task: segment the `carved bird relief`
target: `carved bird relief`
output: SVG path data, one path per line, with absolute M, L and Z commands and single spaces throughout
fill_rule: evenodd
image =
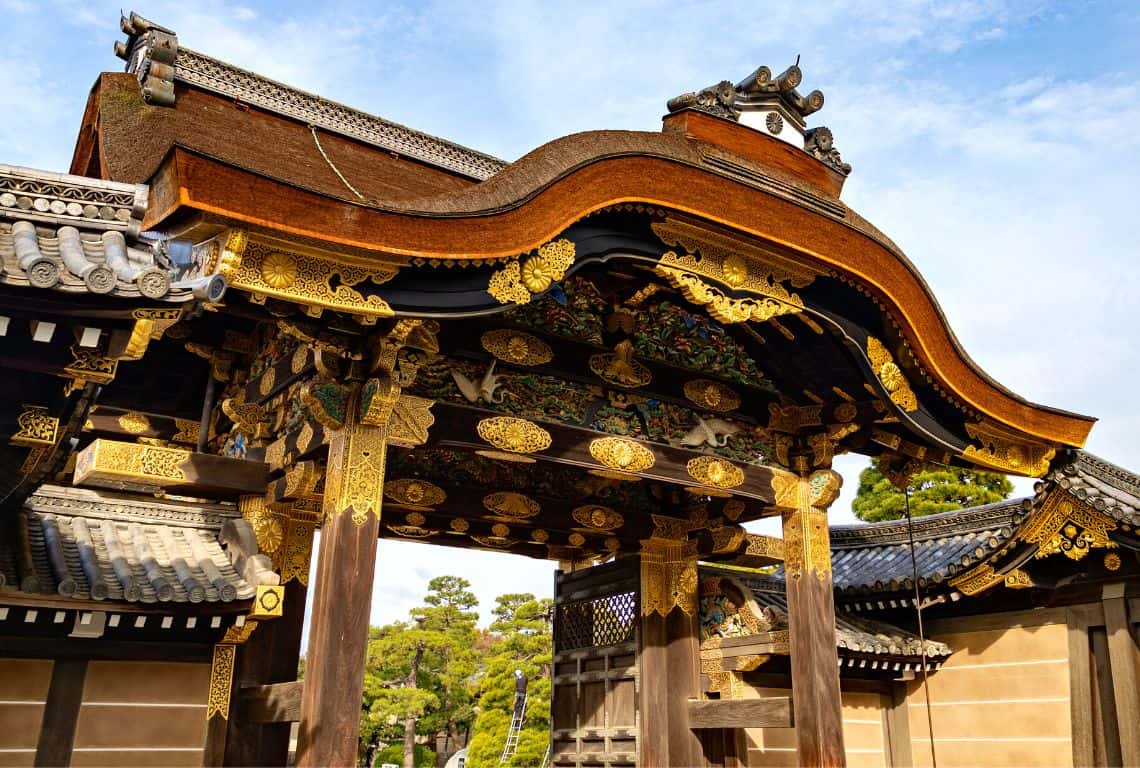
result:
M 463 374 L 455 370 L 451 371 L 452 376 L 463 397 L 471 403 L 482 401 L 487 403 L 496 404 L 503 402 L 506 393 L 499 393 L 496 398 L 496 391 L 501 385 L 499 381 L 501 377 L 494 374 L 496 361 L 492 360 L 486 372 L 478 384 Z
M 720 419 L 713 419 L 705 420 L 698 416 L 697 420 L 698 424 L 687 433 L 680 441 L 681 446 L 694 447 L 705 445 L 712 447 L 722 447 L 726 445 L 728 438 L 740 431 L 738 427 Z

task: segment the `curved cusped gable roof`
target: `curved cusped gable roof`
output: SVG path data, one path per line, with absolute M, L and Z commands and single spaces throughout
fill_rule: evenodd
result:
M 461 148 L 441 140 L 437 157 L 400 157 L 345 130 L 340 135 L 316 136 L 314 124 L 255 93 L 245 100 L 216 85 L 205 85 L 194 64 L 202 55 L 187 51 L 186 66 L 176 64 L 168 108 L 146 104 L 147 72 L 134 71 L 144 89 L 131 85 L 132 75 L 107 75 L 98 86 L 85 119 L 96 138 L 77 149 L 74 169 L 86 168 L 97 155 L 111 174 L 148 174 L 154 191 L 146 226 L 193 233 L 201 220 L 225 223 L 374 260 L 378 268 L 407 270 L 518 257 L 558 238 L 576 223 L 613 206 L 636 205 L 667 212 L 781 252 L 782 258 L 845 284 L 878 304 L 883 327 L 896 337 L 892 347 L 911 356 L 919 374 L 975 427 L 968 437 L 983 446 L 966 460 L 1008 471 L 1039 475 L 1057 449 L 1083 446 L 1094 419 L 1029 402 L 990 379 L 961 348 L 922 276 L 893 243 L 839 200 L 843 174 L 832 165 L 790 144 L 727 119 L 686 109 L 667 117 L 664 132 L 599 131 L 573 135 L 550 142 L 500 170 L 483 164 L 491 174 L 477 184 L 447 164 Z M 992 461 L 998 454 L 1010 456 L 1009 439 L 1029 441 L 1030 460 Z M 214 76 L 249 80 L 250 74 L 222 65 Z M 290 147 L 286 158 L 275 147 Z

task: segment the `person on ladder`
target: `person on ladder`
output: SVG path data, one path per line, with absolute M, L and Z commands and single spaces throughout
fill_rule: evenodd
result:
M 514 718 L 521 718 L 524 714 L 523 710 L 525 706 L 528 681 L 528 679 L 521 669 L 516 669 L 514 673 L 515 675 L 515 707 Z

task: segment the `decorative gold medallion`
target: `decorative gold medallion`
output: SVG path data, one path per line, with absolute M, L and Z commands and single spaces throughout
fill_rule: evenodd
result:
M 532 541 L 539 543 L 546 543 L 549 539 L 549 533 L 542 529 L 533 529 L 530 535 Z
M 649 449 L 638 443 L 631 440 L 614 437 L 594 439 L 589 445 L 589 451 L 592 457 L 600 463 L 611 469 L 633 473 L 646 471 L 655 465 L 655 456 Z
M 255 596 L 248 616 L 253 619 L 264 620 L 281 617 L 283 615 L 284 587 L 280 585 L 263 585 L 257 585 Z
M 391 500 L 404 505 L 430 508 L 443 502 L 446 498 L 446 493 L 439 487 L 427 481 L 416 479 L 397 479 L 384 483 L 384 494 Z
M 455 518 L 450 521 L 450 526 L 451 530 L 460 533 L 464 533 L 469 530 L 470 526 L 469 522 L 463 518 Z
M 274 367 L 269 367 L 264 372 L 260 378 L 259 383 L 259 392 L 263 397 L 268 395 L 273 391 L 276 377 Z
M 1122 561 L 1118 553 L 1110 552 L 1105 554 L 1103 561 L 1104 567 L 1109 571 L 1114 572 L 1120 569 Z
M 513 259 L 492 275 L 488 285 L 488 293 L 501 303 L 525 304 L 530 302 L 532 294 L 540 293 L 549 289 L 553 282 L 561 280 L 567 270 L 574 262 L 576 250 L 574 243 L 568 239 L 562 238 L 539 247 L 536 254 L 521 261 Z
M 152 426 L 149 420 L 144 414 L 134 411 L 130 411 L 121 415 L 118 419 L 118 423 L 123 430 L 129 433 L 138 435 L 152 430 Z
M 710 456 L 701 456 L 689 460 L 686 465 L 686 470 L 691 477 L 701 483 L 720 488 L 731 488 L 741 485 L 745 479 L 741 469 L 726 460 Z
M 1073 560 L 1081 560 L 1094 548 L 1116 548 L 1116 543 L 1110 539 L 1109 532 L 1117 528 L 1117 522 L 1083 502 L 1065 494 L 1053 493 L 1027 521 L 1018 536 L 1022 541 L 1038 544 L 1037 558 L 1060 553 Z
M 17 418 L 18 429 L 10 439 L 10 444 L 30 447 L 49 446 L 54 445 L 58 437 L 59 419 L 50 415 L 48 407 L 25 405 Z
M 291 371 L 295 374 L 299 374 L 304 370 L 308 363 L 310 353 L 307 346 L 301 345 L 294 352 L 291 358 L 290 365 Z
M 725 412 L 734 410 L 740 406 L 740 398 L 735 391 L 723 384 L 712 380 L 697 379 L 686 382 L 684 386 L 684 394 L 694 404 L 713 411 Z
M 534 366 L 546 363 L 553 359 L 553 352 L 549 345 L 534 335 L 521 331 L 504 329 L 485 332 L 481 337 L 481 342 L 484 349 L 502 361 L 521 366 Z
M 492 533 L 497 537 L 505 537 L 509 535 L 511 529 L 506 525 L 501 523 L 497 523 L 492 526 Z
M 405 517 L 405 522 L 409 525 L 418 527 L 423 526 L 426 521 L 426 517 L 422 513 L 416 512 L 410 512 Z
M 570 546 L 577 547 L 581 547 L 585 542 L 585 538 L 582 534 L 578 533 L 572 533 L 568 538 L 568 542 Z
M 275 289 L 285 289 L 291 287 L 296 280 L 298 271 L 296 259 L 288 254 L 278 251 L 274 251 L 264 256 L 261 265 L 261 277 L 266 284 Z
M 589 358 L 589 366 L 592 372 L 607 383 L 624 388 L 634 388 L 648 385 L 652 379 L 651 371 L 633 358 L 633 346 L 629 340 L 623 340 L 616 345 L 614 353 L 601 353 L 593 355 Z
M 552 438 L 548 431 L 527 420 L 511 417 L 489 417 L 477 423 L 476 431 L 481 438 L 498 449 L 514 453 L 528 454 L 546 450 L 552 443 Z
M 623 517 L 611 508 L 595 504 L 591 504 L 576 508 L 572 512 L 573 519 L 590 530 L 610 532 L 620 527 L 624 522 Z
M 917 410 L 918 404 L 916 397 L 900 368 L 882 342 L 875 338 L 868 336 L 867 341 L 867 354 L 873 370 L 892 401 L 905 411 L 909 412 Z
M 522 494 L 514 492 L 495 492 L 484 497 L 483 504 L 486 510 L 497 516 L 513 520 L 525 519 L 535 516 L 540 512 L 541 508 L 537 502 Z

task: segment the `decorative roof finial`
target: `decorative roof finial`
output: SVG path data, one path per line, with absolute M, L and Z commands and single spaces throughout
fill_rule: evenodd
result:
M 807 129 L 804 118 L 820 110 L 824 104 L 824 94 L 816 89 L 803 96 L 797 90 L 803 77 L 798 55 L 796 63 L 774 77 L 769 67 L 763 65 L 734 86 L 727 80 L 696 92 L 687 93 L 669 100 L 667 104 L 670 113 L 691 109 L 740 122 L 794 145 L 803 140 L 803 149 L 846 176 L 852 168 L 841 161 L 838 150 L 833 147 L 831 132 L 825 128 Z

